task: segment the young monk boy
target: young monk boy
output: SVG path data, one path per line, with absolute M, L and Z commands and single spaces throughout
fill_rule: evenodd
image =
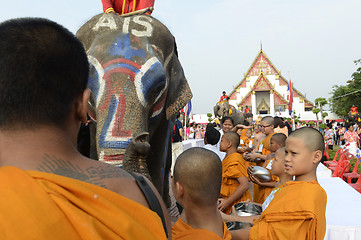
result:
M 320 240 L 324 238 L 326 227 L 325 211 L 326 209 L 327 196 L 322 187 L 317 183 L 316 170 L 324 151 L 324 140 L 322 134 L 314 128 L 303 127 L 292 132 L 286 141 L 285 154 L 286 152 L 285 163 L 285 168 L 288 175 L 295 176 L 295 181 L 290 181 L 280 186 L 269 206 L 263 211 L 259 220 L 254 222 L 254 226 L 249 231 L 244 229 L 242 237 L 252 239 L 313 239 Z
M 257 124 L 256 126 L 255 124 L 254 131 L 254 149 L 258 149 L 259 145 L 263 140 L 265 137 L 264 133 L 262 132 L 259 124 Z
M 265 135 L 266 136 L 260 144 L 257 150 L 259 153 L 253 151 L 251 155 L 245 154 L 243 154 L 243 158 L 246 160 L 253 161 L 260 160 L 256 162 L 258 166 L 263 166 L 264 163 L 267 159 L 267 155 L 271 153 L 270 149 L 269 148 L 270 144 L 270 140 L 272 136 L 274 133 L 274 121 L 273 117 L 269 116 L 268 116 L 261 118 L 260 126 L 261 130 Z M 263 194 L 259 192 L 259 190 L 258 185 L 254 185 L 254 194 L 253 201 L 261 204 L 263 203 L 262 198 Z
M 243 135 L 241 135 L 240 139 L 240 146 L 243 147 L 248 147 L 251 142 L 251 146 L 254 146 L 254 139 L 252 137 L 252 129 L 246 129 L 245 134 Z M 241 130 L 240 128 L 236 133 L 240 135 Z
M 248 177 L 245 165 L 245 161 L 243 160 L 242 155 L 237 152 L 237 148 L 239 144 L 240 140 L 239 135 L 235 132 L 228 132 L 222 136 L 220 147 L 220 151 L 226 152 L 226 156 L 222 163 L 222 184 L 221 188 L 218 209 L 228 214 L 231 210 L 231 207 L 235 204 L 242 201 L 251 200 L 251 195 L 249 189 Z
M 278 187 L 284 184 L 289 181 L 292 181 L 292 176 L 288 175 L 285 171 L 285 148 L 283 147 L 276 151 L 272 165 L 271 169 L 273 174 L 279 177 L 279 181 L 275 183 L 275 188 L 267 198 L 262 205 L 262 211 L 264 211 L 268 206 L 274 197 L 274 194 L 278 191 Z M 228 222 L 229 221 L 238 221 L 249 222 L 253 223 L 253 220 L 259 218 L 259 216 L 256 216 L 248 217 L 233 215 L 235 214 L 229 215 L 223 214 L 221 213 L 224 220 Z M 238 231 L 231 231 L 232 236 L 233 238 L 231 239 L 238 239 Z
M 201 239 L 213 240 L 224 239 L 230 240 L 231 236 L 217 208 L 218 197 L 221 185 L 222 175 L 222 166 L 220 160 L 216 154 L 209 150 L 195 147 L 187 150 L 178 157 L 174 170 L 174 177 L 172 180 L 172 190 L 177 201 L 184 209 L 181 216 L 172 228 L 172 233 L 173 239 L 182 239 L 186 240 Z
M 281 148 L 285 146 L 286 136 L 285 134 L 281 133 L 275 133 L 271 138 L 271 139 L 269 147 L 271 153 L 267 155 L 267 159 L 263 165 L 263 167 L 267 168 L 271 172 L 272 176 L 272 180 L 269 182 L 262 182 L 260 181 L 256 178 L 252 176 L 253 170 L 253 166 L 249 166 L 247 172 L 249 176 L 251 181 L 256 185 L 258 185 L 258 191 L 259 203 L 263 203 L 266 199 L 267 197 L 272 191 L 279 179 L 278 178 L 271 170 L 271 166 L 272 166 L 275 154 L 276 151 Z

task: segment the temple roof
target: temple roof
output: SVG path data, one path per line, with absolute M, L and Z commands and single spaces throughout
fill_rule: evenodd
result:
M 273 64 L 263 50 L 261 49 L 252 63 L 244 77 L 232 90 L 229 95 L 231 100 L 235 100 L 237 99 L 236 95 L 237 89 L 242 88 L 246 88 L 247 79 L 251 76 L 259 76 L 255 84 L 251 88 L 250 92 L 244 97 L 240 105 L 244 106 L 249 104 L 242 104 L 248 97 L 252 91 L 258 91 L 274 89 L 272 85 L 267 78 L 266 75 L 278 75 L 279 85 L 282 86 L 287 86 L 289 82 L 281 74 Z M 305 106 L 314 106 L 312 102 L 307 99 L 303 94 L 293 87 L 293 97 L 302 97 L 305 101 Z M 283 105 L 283 101 L 289 102 L 283 98 L 279 93 L 277 93 L 283 100 L 281 101 Z
M 266 91 L 273 90 L 274 92 L 274 97 L 275 105 L 287 105 L 288 101 L 284 99 L 280 93 L 276 91 L 268 79 L 266 75 L 262 72 L 261 72 L 258 78 L 255 82 L 251 89 L 248 93 L 242 100 L 239 104 L 238 106 L 242 106 L 243 107 L 247 105 L 252 105 L 251 102 L 252 91 Z
M 270 90 L 274 88 L 266 76 L 261 72 L 258 78 L 255 82 L 251 89 L 251 91 L 259 91 Z

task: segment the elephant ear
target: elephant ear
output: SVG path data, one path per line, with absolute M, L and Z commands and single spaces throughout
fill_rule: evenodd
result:
M 166 103 L 166 116 L 167 120 L 171 119 L 174 116 L 191 100 L 193 95 L 189 86 L 182 67 L 178 58 L 177 49 L 175 44 L 173 53 L 171 54 L 169 62 L 166 67 L 169 81 L 168 93 Z

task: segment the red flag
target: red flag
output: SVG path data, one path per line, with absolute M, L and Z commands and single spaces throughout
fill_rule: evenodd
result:
M 291 80 L 289 80 L 288 89 L 288 97 L 289 103 L 288 108 L 290 115 L 292 114 L 292 110 L 293 98 L 293 89 L 292 85 Z

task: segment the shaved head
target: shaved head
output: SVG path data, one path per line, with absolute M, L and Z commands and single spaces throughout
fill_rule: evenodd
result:
M 276 134 L 272 135 L 271 139 L 277 143 L 282 145 L 283 147 L 285 146 L 285 142 L 287 138 L 287 136 L 285 134 L 281 133 L 274 133 Z
M 230 132 L 225 133 L 224 136 L 226 139 L 232 143 L 232 146 L 237 148 L 239 146 L 240 142 L 240 136 L 235 132 L 230 131 Z
M 187 150 L 180 154 L 175 164 L 174 171 L 174 183 L 178 182 L 184 186 L 190 197 L 193 203 L 198 205 L 202 204 L 211 205 L 216 203 L 218 199 L 220 191 L 222 179 L 222 166 L 219 157 L 213 152 L 203 148 L 195 147 Z
M 271 116 L 266 116 L 262 118 L 261 121 L 265 122 L 269 125 L 274 125 L 274 118 Z
M 310 152 L 312 152 L 318 150 L 320 150 L 323 154 L 325 147 L 324 139 L 321 133 L 317 130 L 313 128 L 307 127 L 302 127 L 304 128 L 297 129 L 290 134 L 289 138 L 292 137 L 298 138 L 303 140 L 306 148 L 310 150 Z

